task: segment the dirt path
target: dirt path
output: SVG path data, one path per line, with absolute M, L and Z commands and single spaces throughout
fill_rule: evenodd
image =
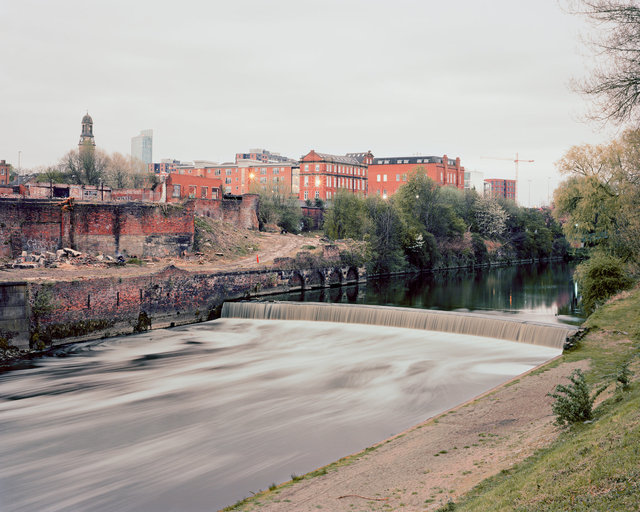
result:
M 289 234 L 263 233 L 252 232 L 254 248 L 248 256 L 229 256 L 208 260 L 202 257 L 192 256 L 185 258 L 164 258 L 158 261 L 147 263 L 143 265 L 110 266 L 103 264 L 74 265 L 67 263 L 63 263 L 57 268 L 15 269 L 0 269 L 0 281 L 17 281 L 28 280 L 37 281 L 86 279 L 100 277 L 129 277 L 153 274 L 170 265 L 192 272 L 216 272 L 260 269 L 270 266 L 275 258 L 286 257 L 292 257 L 306 245 L 320 246 L 318 237 L 306 237 Z
M 550 398 L 546 396 L 577 367 L 586 368 L 586 362 L 569 364 L 563 364 L 540 373 L 535 372 L 516 379 L 476 399 L 415 427 L 380 444 L 374 449 L 357 456 L 351 464 L 328 468 L 327 474 L 306 480 L 302 480 L 259 499 L 261 505 L 251 504 L 246 510 L 293 512 L 328 510 L 333 512 L 366 510 L 371 511 L 385 511 L 392 510 L 417 511 L 434 510 L 461 495 L 486 478 L 508 468 L 534 453 L 536 449 L 548 445 L 559 433 L 553 422 Z

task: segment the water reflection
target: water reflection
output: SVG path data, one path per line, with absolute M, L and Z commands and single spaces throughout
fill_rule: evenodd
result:
M 430 309 L 496 312 L 552 323 L 580 324 L 583 320 L 578 309 L 572 277 L 575 266 L 563 262 L 472 270 L 467 269 L 451 271 L 371 279 L 364 285 L 329 289 L 313 290 L 273 296 L 273 300 L 280 300 L 387 305 Z

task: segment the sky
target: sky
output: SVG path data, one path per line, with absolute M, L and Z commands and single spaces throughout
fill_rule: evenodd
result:
M 78 143 L 83 115 L 88 111 L 93 119 L 96 145 L 106 151 L 130 154 L 130 139 L 146 129 L 154 130 L 153 159 L 232 161 L 236 153 L 259 147 L 297 159 L 311 150 L 336 154 L 371 150 L 376 157 L 417 155 L 459 157 L 464 168 L 482 172 L 485 178 L 514 178 L 516 153 L 522 161 L 519 166 L 519 202 L 525 206 L 545 205 L 561 179 L 553 164 L 573 145 L 606 142 L 613 135 L 583 120 L 589 102 L 570 89 L 570 80 L 585 77 L 594 61 L 581 39 L 591 30 L 584 20 L 563 10 L 560 0 L 460 0 L 453 2 L 429 0 L 180 0 L 111 0 L 104 2 L 65 0 L 0 0 L 0 158 L 25 170 L 54 164 Z

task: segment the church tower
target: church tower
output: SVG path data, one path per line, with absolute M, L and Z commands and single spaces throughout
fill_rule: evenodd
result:
M 93 132 L 93 121 L 91 117 L 88 113 L 82 118 L 82 129 L 80 137 L 79 146 L 79 152 L 89 151 L 93 152 L 95 148 L 95 142 Z

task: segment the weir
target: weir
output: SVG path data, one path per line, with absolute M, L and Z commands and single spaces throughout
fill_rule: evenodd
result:
M 343 304 L 280 302 L 250 302 L 224 302 L 221 315 L 224 318 L 236 318 L 315 321 L 375 325 L 445 332 L 494 338 L 549 347 L 562 350 L 568 337 L 577 332 L 577 328 L 571 326 L 555 325 L 537 322 L 512 320 L 488 315 L 395 307 Z

